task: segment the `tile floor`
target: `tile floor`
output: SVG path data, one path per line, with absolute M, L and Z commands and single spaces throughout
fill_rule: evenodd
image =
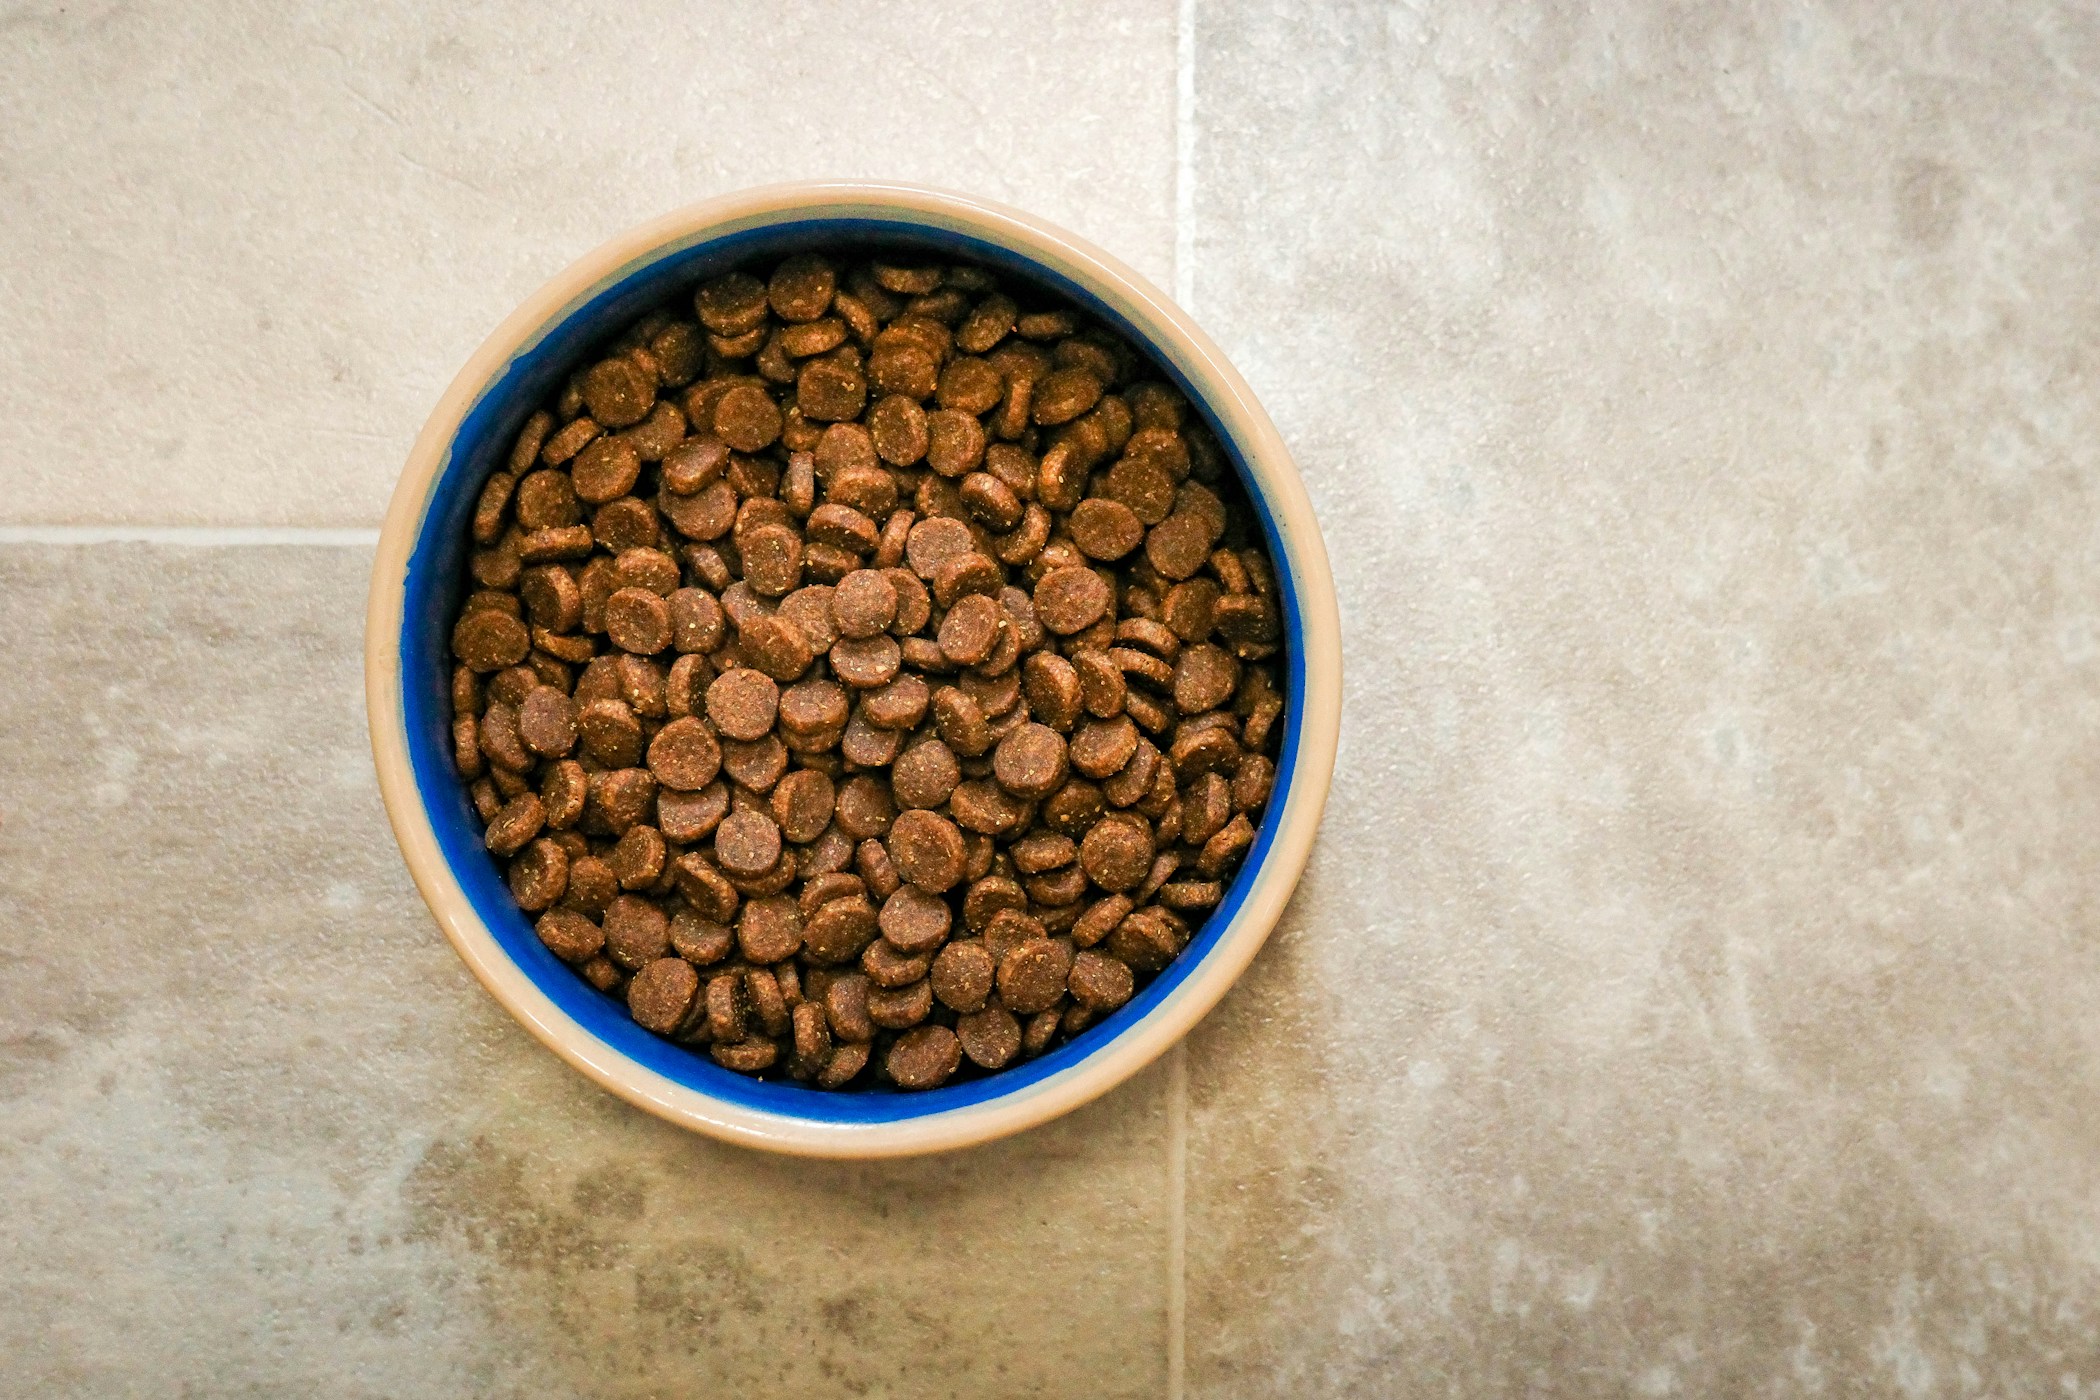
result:
M 0 1393 L 64 1396 L 1001 1395 L 2100 1395 L 2100 741 L 2100 290 L 2088 271 L 2100 202 L 2100 19 L 2084 5 L 1400 6 L 1120 5 L 625 7 L 587 21 L 524 5 L 253 10 L 31 3 L 0 19 L 0 414 L 0 639 L 15 679 L 0 707 Z M 778 1161 L 687 1137 L 604 1097 L 538 1049 L 474 986 L 425 917 L 384 828 L 365 753 L 356 650 L 369 539 L 408 441 L 453 367 L 512 303 L 574 255 L 640 217 L 728 187 L 820 174 L 886 174 L 992 193 L 1074 226 L 1182 294 L 1250 376 L 1298 453 L 1334 552 L 1350 665 L 1340 775 L 1313 868 L 1270 950 L 1179 1056 L 1070 1120 L 975 1154 L 866 1168 Z

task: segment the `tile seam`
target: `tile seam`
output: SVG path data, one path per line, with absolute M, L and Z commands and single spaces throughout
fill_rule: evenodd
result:
M 0 525 L 0 545 L 92 546 L 119 543 L 139 543 L 186 548 L 214 548 L 271 546 L 373 548 L 378 542 L 379 530 L 358 528 L 117 525 Z
M 1167 1363 L 1166 1390 L 1168 1400 L 1186 1400 L 1188 1071 L 1186 1040 L 1173 1046 L 1169 1061 L 1167 1158 L 1168 1192 Z M 1193 315 L 1195 236 L 1194 220 L 1195 72 L 1195 0 L 1177 0 L 1174 207 L 1175 240 L 1174 297 L 1183 310 Z

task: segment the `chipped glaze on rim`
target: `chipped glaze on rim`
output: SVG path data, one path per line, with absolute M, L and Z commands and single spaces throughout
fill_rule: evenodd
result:
M 1341 676 L 1339 622 L 1329 566 L 1311 506 L 1285 446 L 1237 372 L 1187 316 L 1125 265 L 1074 236 L 1003 205 L 908 185 L 823 183 L 752 189 L 692 206 L 628 232 L 582 258 L 534 294 L 485 341 L 446 390 L 412 448 L 382 527 L 368 600 L 365 655 L 367 713 L 383 802 L 413 878 L 452 946 L 491 994 L 541 1042 L 604 1088 L 665 1119 L 734 1143 L 797 1155 L 872 1159 L 960 1148 L 1018 1132 L 1079 1106 L 1132 1076 L 1182 1037 L 1229 989 L 1270 933 L 1304 868 L 1330 784 L 1338 737 Z M 738 1075 L 635 1026 L 617 1002 L 593 991 L 540 945 L 488 855 L 449 759 L 447 624 L 457 598 L 467 519 L 483 479 L 531 407 L 584 350 L 673 289 L 740 261 L 839 240 L 892 242 L 976 258 L 1065 293 L 1105 318 L 1156 356 L 1213 428 L 1248 492 L 1278 567 L 1286 624 L 1286 715 L 1274 795 L 1255 842 L 1226 896 L 1180 957 L 1125 1007 L 1046 1055 L 999 1074 L 924 1092 L 832 1093 Z

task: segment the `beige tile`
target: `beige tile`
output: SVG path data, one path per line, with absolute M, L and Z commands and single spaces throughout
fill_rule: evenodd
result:
M 2100 296 L 2088 265 L 2100 200 L 2100 32 L 2085 7 L 1686 7 L 1625 0 L 1601 6 L 1328 7 L 1313 18 L 1240 2 L 1199 9 L 1197 311 L 1245 368 L 1300 453 L 1338 565 L 1349 669 L 1341 768 L 1318 856 L 1277 943 L 1191 1045 L 1189 1393 L 1197 1396 L 2083 1394 L 2100 1387 L 2100 1009 L 2100 409 L 2091 360 Z
M 11 271 L 0 315 L 0 417 L 53 428 L 0 447 L 0 522 L 375 525 L 415 431 L 463 359 L 525 295 L 579 255 L 632 224 L 713 193 L 798 178 L 877 177 L 939 184 L 1011 201 L 1079 230 L 1163 281 L 1172 272 L 1175 42 L 1173 0 L 1114 3 L 679 5 L 660 0 L 586 10 L 529 4 L 292 6 L 59 4 L 38 0 L 6 18 L 0 71 L 0 264 Z
M 800 1163 L 723 1147 L 670 1128 L 600 1093 L 532 1042 L 472 983 L 417 901 L 383 823 L 365 745 L 356 658 L 367 556 L 357 549 L 0 549 L 0 640 L 16 681 L 0 694 L 0 1198 L 0 1391 L 12 1395 L 322 1396 L 993 1395 L 1158 1395 L 1165 1380 L 1165 1083 L 1157 1073 L 1046 1129 L 973 1154 L 877 1166 Z

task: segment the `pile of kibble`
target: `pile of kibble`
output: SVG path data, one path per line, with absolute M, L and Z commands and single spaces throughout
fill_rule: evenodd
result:
M 1280 619 L 1275 577 L 1216 443 L 1131 346 L 1061 303 L 967 266 L 804 256 L 706 282 L 684 308 L 648 315 L 532 415 L 477 501 L 468 589 L 452 634 L 455 759 L 513 894 L 547 947 L 649 1030 L 707 1051 L 721 1066 L 836 1088 L 879 1082 L 915 1089 L 1016 1064 L 1114 1010 L 1181 952 L 1251 844 L 1275 774 Z

